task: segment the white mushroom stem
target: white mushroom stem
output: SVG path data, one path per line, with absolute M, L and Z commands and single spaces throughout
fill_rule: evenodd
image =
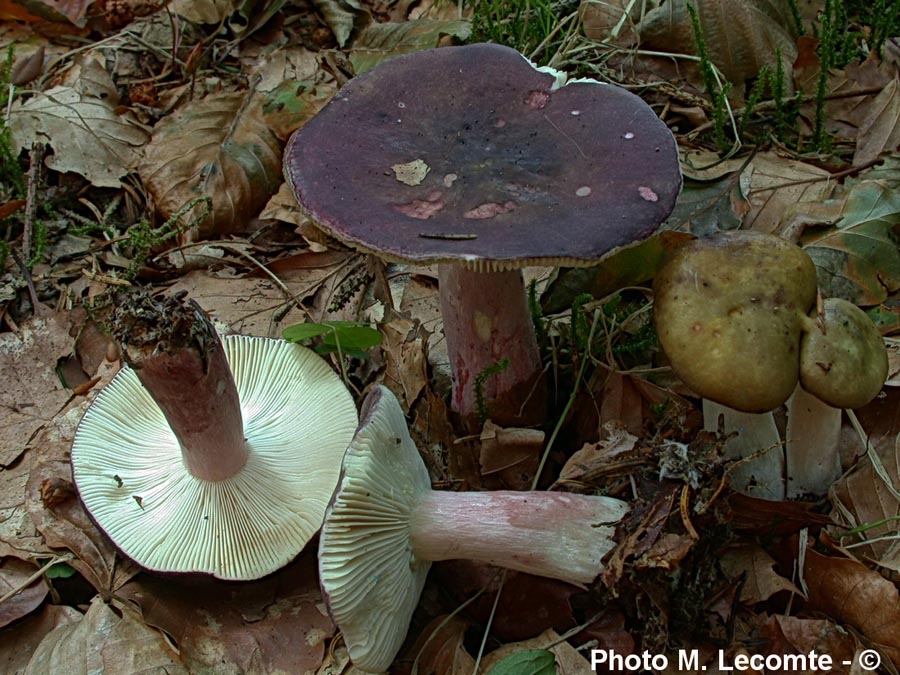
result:
M 601 573 L 603 556 L 613 548 L 614 526 L 628 510 L 622 501 L 609 498 L 549 492 L 527 493 L 507 491 L 458 493 L 435 491 L 426 494 L 415 507 L 410 527 L 411 550 L 418 559 L 432 561 L 459 559 L 476 560 L 541 576 L 558 579 L 579 585 L 589 584 Z
M 140 381 L 159 406 L 181 447 L 184 464 L 190 473 L 198 479 L 217 482 L 230 478 L 243 468 L 249 456 L 249 450 L 245 441 L 238 392 L 221 343 L 213 331 L 214 340 L 208 340 L 205 349 L 196 344 L 169 352 L 152 351 L 146 348 L 127 348 L 128 358 Z
M 703 399 L 703 417 L 705 430 L 714 432 L 718 431 L 719 417 L 723 417 L 725 434 L 738 433 L 724 444 L 726 457 L 747 460 L 735 466 L 729 474 L 729 481 L 733 488 L 745 494 L 762 499 L 782 502 L 785 497 L 785 461 L 782 443 L 772 412 L 758 414 L 741 412 L 708 399 Z
M 839 446 L 842 416 L 842 410 L 828 405 L 799 386 L 787 403 L 787 421 L 785 450 L 787 483 L 786 495 L 789 500 L 808 496 L 824 496 L 841 474 Z
M 510 363 L 503 371 L 486 377 L 483 382 L 483 393 L 491 420 L 504 426 L 528 426 L 542 423 L 546 404 L 546 395 L 540 356 L 526 294 L 521 270 L 497 271 L 477 271 L 453 264 L 441 264 L 439 274 L 442 318 L 453 378 L 452 408 L 466 419 L 478 414 L 476 383 L 478 376 L 505 359 Z

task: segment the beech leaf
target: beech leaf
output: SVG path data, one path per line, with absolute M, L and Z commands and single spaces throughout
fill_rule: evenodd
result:
M 149 141 L 148 133 L 128 118 L 116 113 L 113 102 L 80 93 L 75 87 L 59 86 L 36 95 L 23 104 L 14 104 L 11 111 L 10 126 L 16 151 L 30 148 L 35 141 L 49 144 L 54 152 L 45 159 L 45 164 L 53 171 L 79 173 L 97 187 L 120 187 L 122 178 L 134 168 L 139 158 L 138 149 Z
M 441 37 L 448 35 L 464 40 L 471 34 L 471 22 L 460 20 L 416 19 L 398 23 L 375 23 L 368 26 L 355 41 L 350 52 L 350 60 L 357 75 L 388 58 L 408 52 L 438 47 Z
M 874 305 L 883 302 L 890 293 L 900 288 L 900 250 L 898 246 L 898 232 L 900 228 L 900 195 L 878 182 L 866 181 L 854 186 L 843 205 L 842 216 L 834 228 L 814 233 L 807 230 L 803 243 L 806 251 L 816 264 L 820 289 L 825 297 L 840 297 L 860 305 Z
M 265 123 L 257 98 L 247 101 L 244 93 L 210 95 L 202 100 L 189 103 L 157 125 L 138 170 L 145 185 L 153 196 L 162 215 L 167 218 L 198 197 L 209 196 L 212 200 L 212 211 L 199 226 L 200 238 L 237 230 L 257 215 L 281 184 L 281 144 Z
M 895 151 L 900 145 L 900 80 L 896 79 L 891 80 L 866 108 L 867 114 L 860 126 L 857 138 L 857 145 L 853 161 L 856 167 L 876 159 L 883 151 Z

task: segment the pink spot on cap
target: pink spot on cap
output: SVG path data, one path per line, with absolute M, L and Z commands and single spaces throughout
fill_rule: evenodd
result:
M 424 200 L 418 199 L 405 204 L 396 205 L 394 208 L 402 214 L 417 219 L 426 220 L 443 210 L 445 204 L 440 191 L 433 191 L 428 194 Z
M 658 195 L 650 188 L 645 186 L 641 186 L 637 189 L 640 195 L 644 200 L 652 202 L 657 202 L 659 199 Z
M 482 204 L 464 213 L 464 218 L 469 219 L 487 219 L 492 218 L 497 215 L 511 211 L 516 208 L 516 203 L 510 200 L 502 204 L 494 202 L 490 202 Z
M 529 107 L 533 109 L 543 109 L 549 101 L 551 97 L 549 93 L 545 91 L 533 90 L 526 95 L 523 102 Z

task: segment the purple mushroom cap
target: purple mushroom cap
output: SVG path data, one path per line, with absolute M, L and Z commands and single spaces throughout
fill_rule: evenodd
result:
M 391 59 L 351 80 L 317 116 L 294 134 L 285 153 L 285 174 L 302 208 L 327 232 L 348 244 L 392 261 L 459 263 L 479 269 L 508 269 L 529 264 L 592 265 L 610 251 L 639 241 L 652 234 L 671 212 L 682 183 L 676 145 L 670 130 L 638 96 L 615 86 L 580 79 L 560 86 L 561 76 L 534 67 L 515 50 L 490 43 L 416 52 Z

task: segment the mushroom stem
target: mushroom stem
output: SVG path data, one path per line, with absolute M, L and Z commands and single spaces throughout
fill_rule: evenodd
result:
M 787 403 L 787 421 L 785 453 L 787 476 L 786 498 L 796 499 L 812 495 L 818 497 L 828 494 L 829 487 L 841 477 L 841 466 L 839 449 L 842 415 L 842 409 L 830 406 L 799 386 Z
M 191 475 L 202 480 L 217 482 L 230 478 L 243 468 L 249 456 L 249 449 L 245 441 L 239 396 L 222 344 L 212 324 L 199 307 L 185 305 L 173 298 L 153 299 L 141 293 L 133 302 L 127 302 L 116 310 L 114 332 L 127 361 L 160 409 L 181 446 L 183 462 Z
M 589 584 L 601 573 L 603 556 L 615 546 L 612 538 L 614 527 L 628 509 L 622 501 L 603 497 L 547 492 L 526 493 L 509 491 L 458 493 L 433 491 L 426 494 L 415 508 L 410 527 L 412 551 L 418 559 L 432 561 L 459 559 L 475 560 L 579 585 Z
M 452 408 L 467 420 L 473 420 L 479 412 L 476 393 L 478 376 L 506 359 L 510 362 L 505 369 L 484 379 L 482 389 L 490 419 L 502 426 L 530 426 L 543 423 L 546 410 L 546 386 L 521 270 L 480 272 L 452 264 L 442 264 L 438 267 L 443 324 L 453 377 Z

